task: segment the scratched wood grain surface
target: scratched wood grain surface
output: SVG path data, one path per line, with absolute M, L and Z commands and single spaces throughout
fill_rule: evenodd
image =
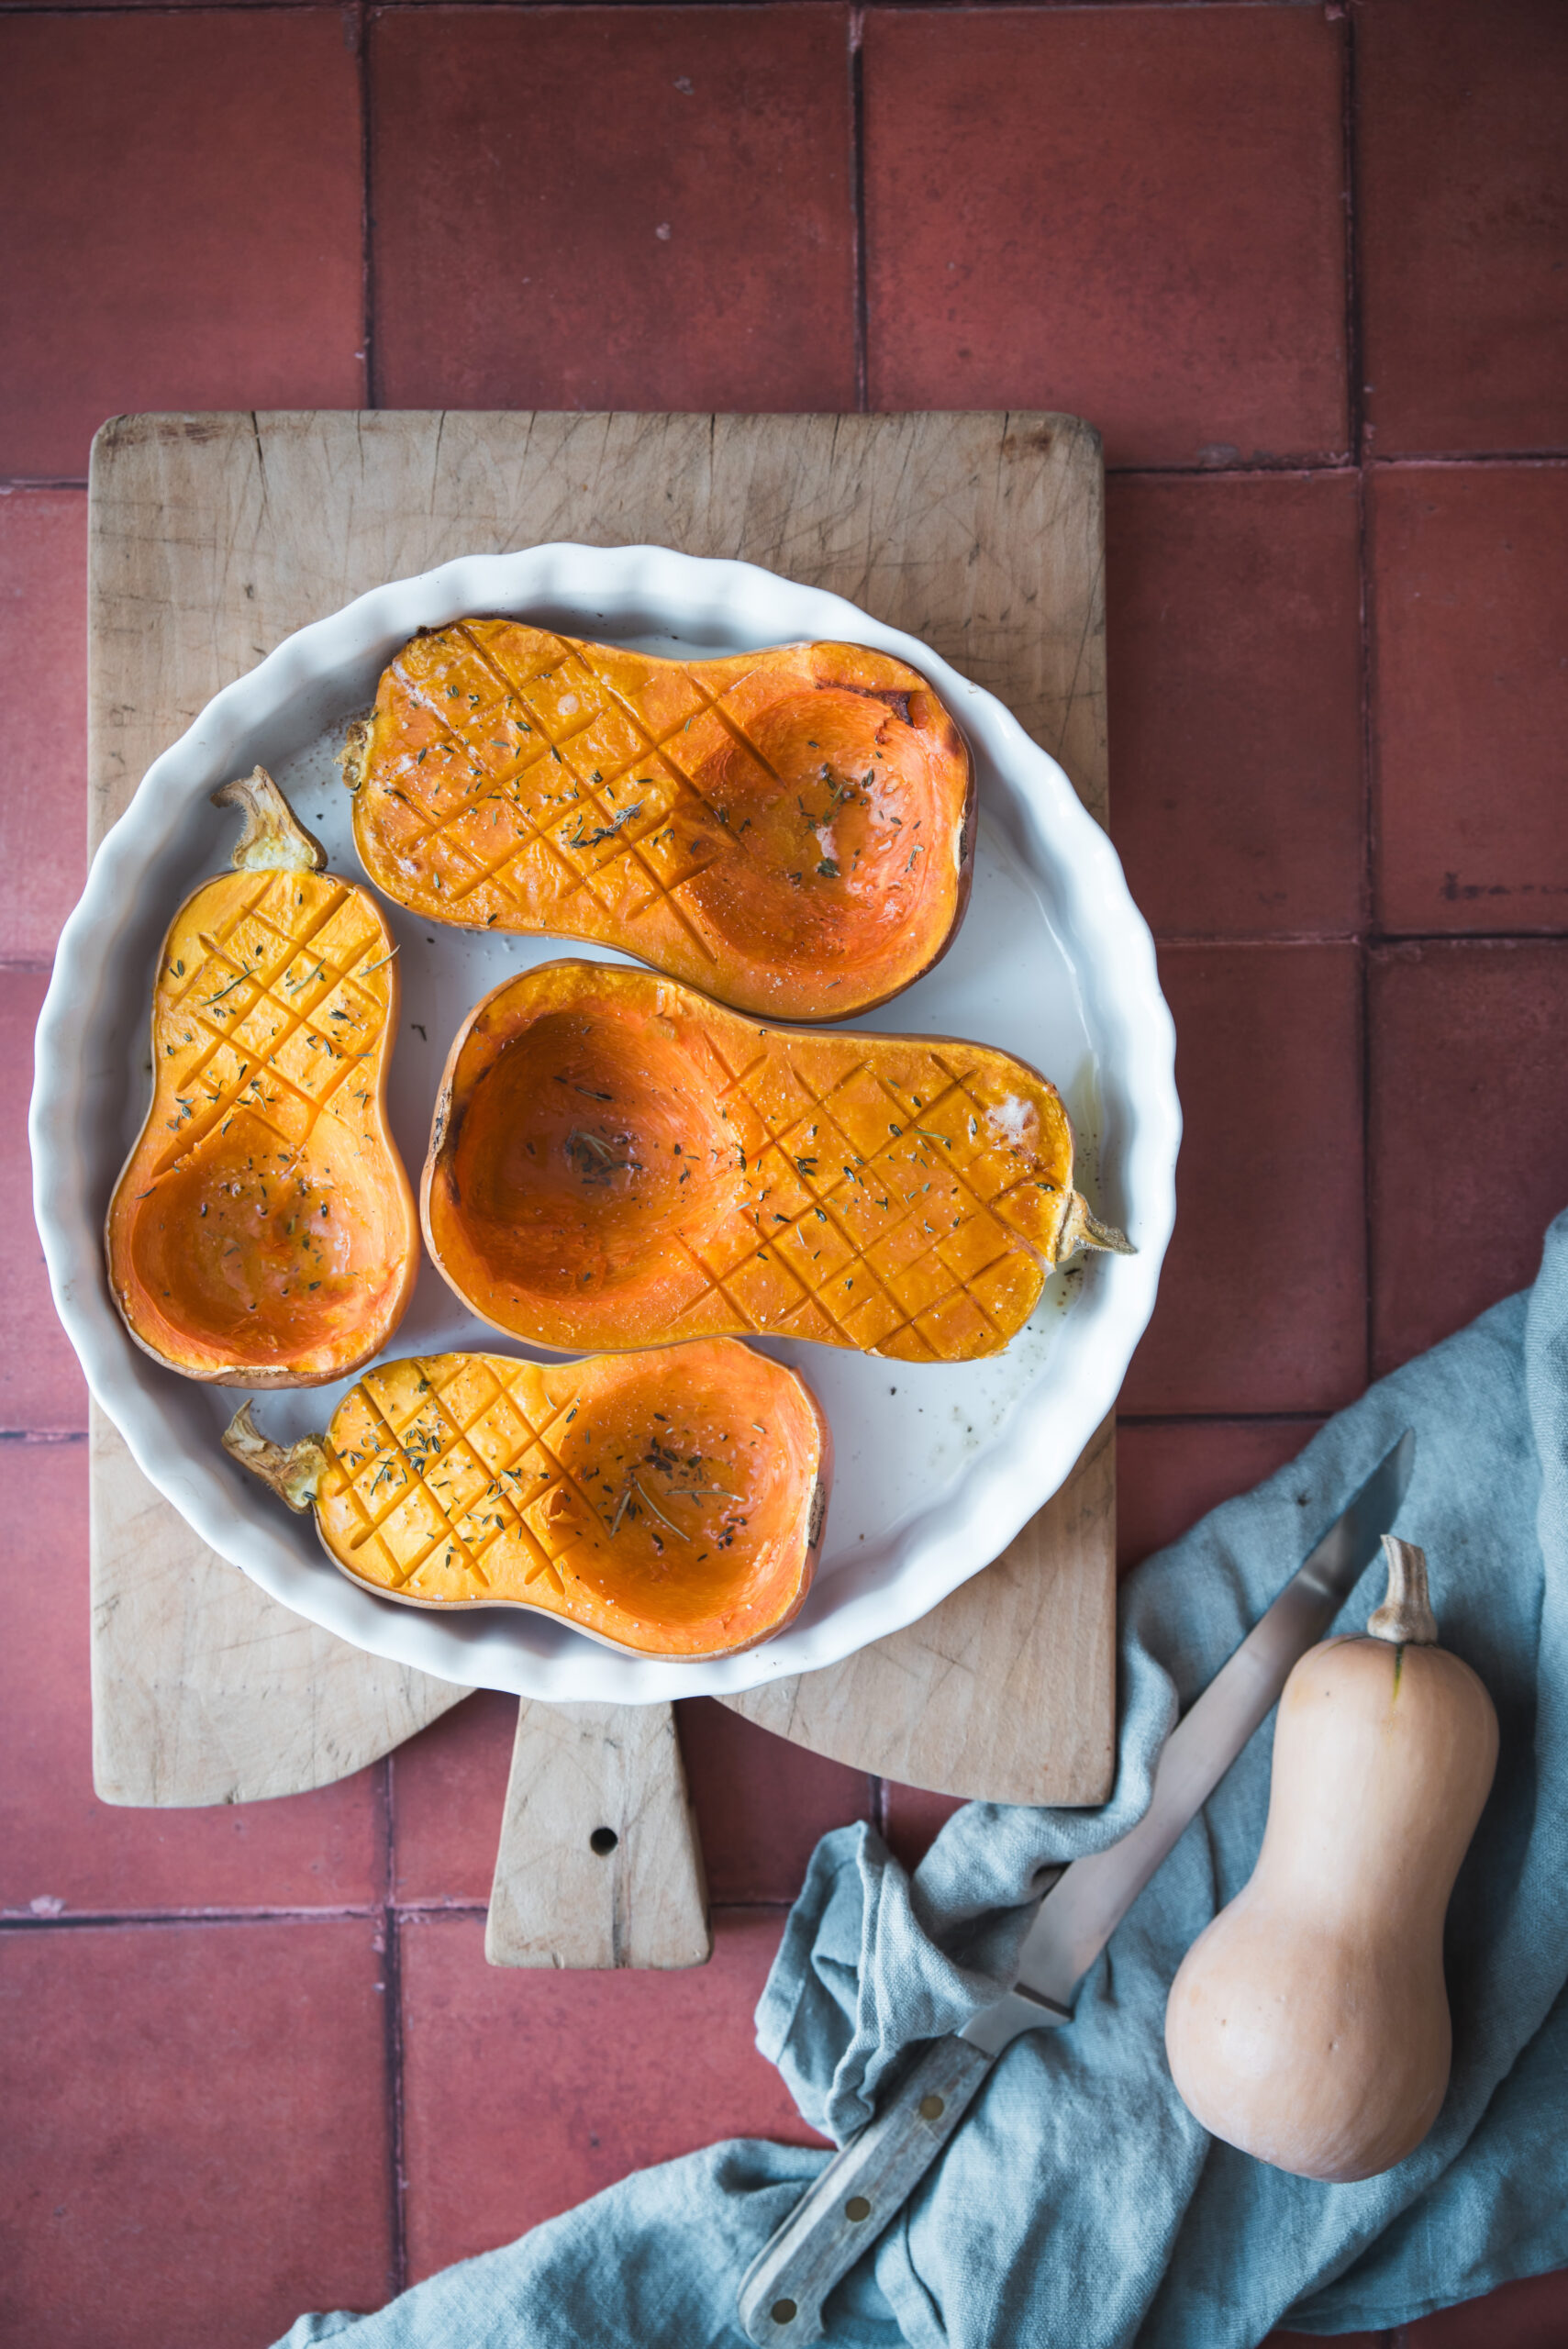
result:
M 1096 436 L 1075 419 L 1038 413 L 866 417 L 328 413 L 120 418 L 103 429 L 94 452 L 91 498 L 89 793 L 94 845 L 123 808 L 149 763 L 218 690 L 289 632 L 378 584 L 463 554 L 570 539 L 602 544 L 651 541 L 751 561 L 844 595 L 918 636 L 1009 704 L 1104 821 L 1106 798 L 1101 469 Z M 93 1456 L 95 1745 L 100 1792 L 117 1802 L 185 1804 L 251 1798 L 322 1784 L 376 1758 L 461 1698 L 463 1690 L 363 1655 L 289 1614 L 204 1546 L 141 1478 L 114 1430 L 95 1415 Z M 1003 1555 L 920 1623 L 836 1667 L 728 1700 L 738 1711 L 815 1750 L 917 1785 L 1000 1799 L 1091 1803 L 1109 1790 L 1113 1720 L 1113 1442 L 1107 1424 L 1068 1485 Z M 555 1934 L 559 1963 L 682 1963 L 706 1948 L 677 1745 L 662 1708 L 615 1750 L 563 1709 L 523 1708 L 499 1866 L 493 1953 L 506 1962 L 538 1962 Z M 630 1821 L 613 1869 L 582 1869 L 579 1808 Z M 662 1853 L 677 1896 L 644 1934 L 626 1920 L 654 1913 L 626 1887 L 656 1880 Z M 554 1923 L 541 1901 L 554 1820 L 572 1853 Z M 564 1807 L 546 1794 L 563 1770 L 576 1791 Z

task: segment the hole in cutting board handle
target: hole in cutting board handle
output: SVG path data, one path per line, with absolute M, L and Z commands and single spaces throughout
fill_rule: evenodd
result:
M 592 1831 L 589 1839 L 590 1847 L 595 1854 L 602 1857 L 607 1856 L 617 1848 L 619 1839 L 616 1831 L 607 1826 L 601 1826 Z

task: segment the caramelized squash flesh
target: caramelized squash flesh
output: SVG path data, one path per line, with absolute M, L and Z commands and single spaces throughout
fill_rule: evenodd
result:
M 145 1126 L 114 1193 L 106 1225 L 107 1266 L 115 1301 L 135 1341 L 167 1366 L 211 1384 L 305 1386 L 343 1377 L 382 1347 L 402 1316 L 417 1266 L 413 1197 L 386 1123 L 384 1094 L 399 998 L 394 946 L 381 912 L 365 891 L 320 869 L 320 849 L 295 822 L 274 785 L 259 775 L 226 790 L 248 815 L 239 868 L 205 884 L 176 914 L 160 961 L 152 1013 L 153 1097 Z
M 359 850 L 376 885 L 428 919 L 573 937 L 615 947 L 741 1008 L 796 1019 L 845 1019 L 896 994 L 940 958 L 961 921 L 969 889 L 975 801 L 968 749 L 941 703 L 914 669 L 864 647 L 818 642 L 699 662 L 672 661 L 560 636 L 511 620 L 473 618 L 415 639 L 383 676 L 373 717 L 354 728 L 344 759 Z
M 556 1349 L 633 1347 L 722 1333 L 788 1335 L 912 1361 L 962 1361 L 999 1352 L 1030 1314 L 1051 1266 L 1081 1247 L 1127 1248 L 1074 1192 L 1073 1130 L 1056 1089 L 1028 1065 L 994 1048 L 940 1039 L 789 1030 L 741 1019 L 678 985 L 632 970 L 568 961 L 542 966 L 500 985 L 469 1016 L 448 1061 L 421 1194 L 427 1245 L 451 1288 L 476 1315 L 517 1336 Z
M 370 1371 L 339 1404 L 325 1434 L 284 1450 L 259 1434 L 247 1405 L 224 1438 L 227 1447 L 297 1508 L 312 1507 L 326 1552 L 345 1575 L 396 1600 L 430 1607 L 521 1606 L 556 1616 L 603 1642 L 636 1653 L 692 1661 L 742 1650 L 784 1628 L 805 1598 L 819 1553 L 832 1470 L 831 1435 L 816 1399 L 797 1375 L 728 1340 L 544 1366 L 489 1354 L 454 1354 L 387 1364 Z
M 528 1024 L 496 1061 L 455 1134 L 450 1183 L 476 1246 L 502 1280 L 569 1309 L 584 1288 L 635 1290 L 643 1279 L 650 1236 L 677 1226 L 698 1248 L 708 1243 L 741 1204 L 736 1150 L 710 1069 L 678 1040 L 636 1021 L 599 1020 L 584 1033 L 582 1012 L 561 1008 Z

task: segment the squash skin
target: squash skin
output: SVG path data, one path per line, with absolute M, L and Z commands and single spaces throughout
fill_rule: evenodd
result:
M 970 894 L 977 798 L 968 745 L 920 674 L 867 647 L 819 642 L 688 663 L 563 637 L 509 619 L 475 618 L 417 636 L 383 674 L 373 716 L 353 728 L 343 758 L 358 849 L 375 885 L 427 919 L 573 938 L 623 951 L 737 1008 L 787 1020 L 844 1019 L 890 999 L 940 961 L 959 928 Z
M 1442 1926 L 1452 1886 L 1491 1786 L 1498 1744 L 1496 1715 L 1482 1682 L 1462 1660 L 1439 1648 L 1357 1635 L 1324 1642 L 1296 1664 L 1280 1700 L 1266 1834 L 1251 1880 L 1189 1949 L 1169 1994 L 1165 2038 L 1173 2080 L 1189 2109 L 1211 2133 L 1289 2173 L 1339 2184 L 1373 2176 L 1407 2157 L 1429 2132 L 1447 2092 L 1451 2029 L 1442 1967 Z
M 806 1599 L 820 1550 L 833 1467 L 831 1431 L 817 1400 L 799 1375 L 729 1340 L 546 1366 L 490 1354 L 445 1355 L 377 1365 L 339 1404 L 324 1440 L 307 1439 L 294 1453 L 317 1452 L 306 1476 L 279 1483 L 280 1452 L 269 1479 L 297 1508 L 309 1494 L 326 1553 L 346 1576 L 400 1602 L 427 1607 L 519 1606 L 556 1616 L 602 1643 L 635 1653 L 691 1662 L 740 1652 L 784 1630 Z M 250 1462 L 253 1431 L 245 1425 L 224 1440 L 235 1455 Z
M 362 888 L 317 869 L 261 866 L 223 874 L 197 889 L 174 916 L 161 955 L 152 1008 L 153 1093 L 145 1125 L 115 1188 L 105 1226 L 110 1293 L 133 1341 L 162 1365 L 205 1383 L 257 1389 L 317 1386 L 350 1375 L 387 1343 L 410 1297 L 419 1262 L 413 1194 L 387 1124 L 384 1092 L 400 999 L 395 944 L 379 907 Z
M 506 980 L 477 1006 L 453 1042 L 443 1076 L 420 1193 L 428 1251 L 456 1295 L 479 1317 L 536 1345 L 562 1351 L 629 1347 L 717 1334 L 791 1335 L 906 1361 L 967 1360 L 999 1352 L 1034 1309 L 1048 1268 L 1075 1245 L 1128 1246 L 1092 1219 L 1073 1189 L 1072 1130 L 1056 1090 L 1027 1065 L 993 1048 L 924 1038 L 834 1034 L 759 1026 L 675 984 L 635 970 L 563 960 Z

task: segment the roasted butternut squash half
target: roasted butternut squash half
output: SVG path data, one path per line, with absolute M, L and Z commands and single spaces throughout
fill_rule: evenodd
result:
M 312 1507 L 326 1552 L 349 1577 L 405 1603 L 439 1608 L 514 1605 L 557 1616 L 603 1643 L 644 1654 L 692 1661 L 742 1651 L 784 1628 L 804 1602 L 819 1553 L 832 1473 L 832 1439 L 820 1408 L 798 1375 L 730 1341 L 712 1341 L 547 1366 L 486 1354 L 451 1354 L 384 1364 L 367 1373 L 337 1407 L 327 1432 L 284 1449 L 260 1435 L 247 1403 L 230 1425 L 224 1444 L 299 1511 Z
M 580 939 L 618 949 L 745 1010 L 797 1020 L 843 1019 L 896 995 L 938 961 L 956 931 L 968 898 L 976 801 L 968 747 L 941 703 L 917 673 L 886 655 L 847 643 L 802 644 L 706 662 L 668 660 L 564 637 L 507 618 L 473 618 L 415 638 L 383 675 L 372 718 L 354 726 L 343 761 L 360 853 L 375 885 L 427 919 Z
M 1081 1247 L 1129 1250 L 1074 1191 L 1072 1129 L 1057 1091 L 1030 1067 L 995 1048 L 938 1039 L 762 1027 L 674 983 L 628 968 L 562 960 L 501 984 L 471 1014 L 451 1048 L 439 1097 L 420 1200 L 428 1251 L 455 1293 L 483 1319 L 538 1344 L 562 1350 L 634 1346 L 723 1333 L 791 1335 L 908 1361 L 961 1361 L 1000 1352 L 1030 1314 L 1051 1266 Z
M 108 1275 L 114 1300 L 135 1342 L 172 1370 L 217 1385 L 294 1387 L 341 1379 L 383 1348 L 402 1317 L 418 1269 L 417 1230 L 410 1186 L 386 1122 L 385 1088 L 399 1001 L 395 944 L 368 892 L 326 871 L 322 848 L 296 821 L 272 778 L 260 769 L 214 796 L 246 818 L 231 871 L 203 885 L 176 913 L 161 956 L 152 1010 L 153 1094 L 146 1122 L 114 1193 L 106 1224 Z

